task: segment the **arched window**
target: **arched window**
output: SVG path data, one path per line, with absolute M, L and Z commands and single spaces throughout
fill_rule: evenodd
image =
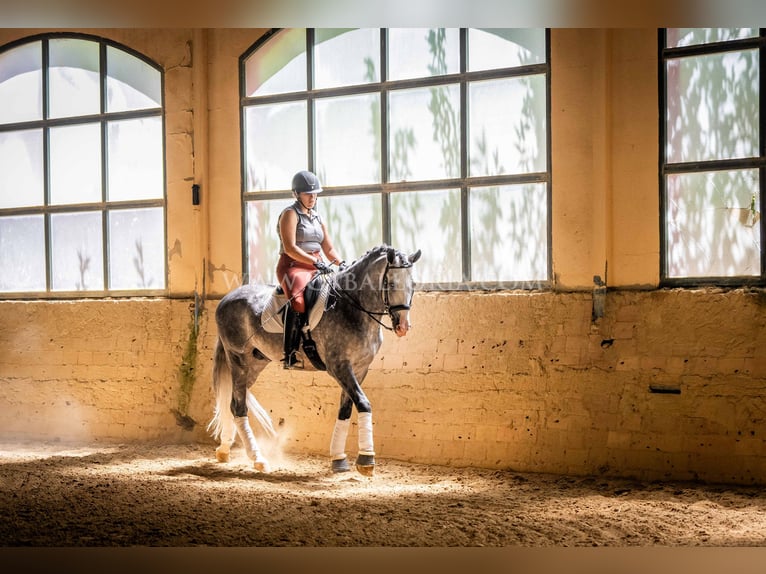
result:
M 418 284 L 432 289 L 536 287 L 550 280 L 549 40 L 546 30 L 516 29 L 406 29 L 274 29 L 241 57 L 245 270 L 250 280 L 273 281 L 278 252 L 277 215 L 291 200 L 289 188 L 293 173 L 305 168 L 316 172 L 325 188 L 318 206 L 342 255 L 350 260 L 383 241 L 404 250 L 422 249 L 424 256 L 418 264 Z
M 57 34 L 28 38 L 0 48 L 0 294 L 28 294 L 58 296 L 126 293 L 165 290 L 166 281 L 163 80 L 160 68 L 134 52 L 105 40 L 81 35 Z
M 765 227 L 761 216 L 763 201 L 761 188 L 766 167 L 766 137 L 762 105 L 765 76 L 763 54 L 766 37 L 760 29 L 686 29 L 662 29 L 659 34 L 661 67 L 660 81 L 661 113 L 661 186 L 662 280 L 666 284 L 703 283 L 739 284 L 763 282 L 766 263 L 762 240 Z

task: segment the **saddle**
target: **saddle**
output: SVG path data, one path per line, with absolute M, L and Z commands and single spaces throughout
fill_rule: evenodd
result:
M 304 298 L 306 305 L 308 321 L 303 327 L 301 337 L 303 351 L 317 370 L 327 370 L 317 351 L 315 343 L 311 336 L 311 332 L 319 323 L 323 316 L 326 309 L 332 306 L 329 282 L 319 274 L 309 282 L 304 291 Z M 287 297 L 281 286 L 276 286 L 268 299 L 261 315 L 261 324 L 265 331 L 272 333 L 284 333 L 285 317 L 286 313 L 293 312 L 288 304 Z

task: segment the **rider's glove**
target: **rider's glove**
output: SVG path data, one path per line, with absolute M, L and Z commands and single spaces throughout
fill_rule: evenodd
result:
M 342 261 L 341 261 L 337 264 L 339 271 L 344 271 L 342 270 L 346 269 L 347 265 L 345 261 L 346 260 Z
M 329 265 L 328 265 L 324 262 L 320 260 L 321 261 L 316 261 L 314 264 L 315 268 L 319 271 L 320 274 L 324 274 L 331 273 L 332 271 Z

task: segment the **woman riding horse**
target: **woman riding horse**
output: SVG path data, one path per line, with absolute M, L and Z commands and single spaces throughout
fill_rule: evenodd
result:
M 343 262 L 334 247 L 321 217 L 315 209 L 318 199 L 317 195 L 323 191 L 320 182 L 314 173 L 305 170 L 297 172 L 292 180 L 292 190 L 296 201 L 283 210 L 278 220 L 277 229 L 280 240 L 280 256 L 276 269 L 277 278 L 290 303 L 286 311 L 284 330 L 284 352 L 283 365 L 286 370 L 297 362 L 295 353 L 298 345 L 301 328 L 307 323 L 304 290 L 317 271 L 327 273 L 330 269 L 322 258 L 322 252 L 332 264 L 342 266 Z

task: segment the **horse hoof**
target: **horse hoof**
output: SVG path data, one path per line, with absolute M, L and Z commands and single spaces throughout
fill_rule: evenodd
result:
M 263 460 L 256 460 L 253 464 L 255 470 L 259 472 L 265 473 L 269 473 L 270 471 L 270 467 L 267 461 Z
M 218 462 L 224 463 L 229 462 L 230 457 L 230 453 L 228 451 L 224 451 L 217 449 L 216 452 L 216 458 Z
M 349 472 L 351 470 L 346 457 L 342 459 L 332 460 L 332 472 L 335 473 Z
M 356 468 L 358 472 L 364 476 L 370 477 L 373 476 L 374 469 L 375 463 L 374 459 L 374 455 L 361 454 L 357 456 L 356 463 Z

